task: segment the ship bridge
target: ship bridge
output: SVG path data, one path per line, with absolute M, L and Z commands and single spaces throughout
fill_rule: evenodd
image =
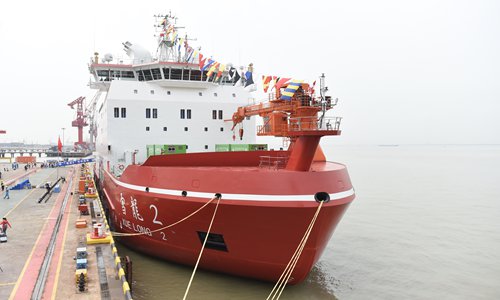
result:
M 176 26 L 176 18 L 170 14 L 158 17 L 161 24 L 156 26 L 159 30 L 156 58 L 148 51 L 141 46 L 127 41 L 122 44 L 128 59 L 116 58 L 111 54 L 106 54 L 99 60 L 99 53 L 95 52 L 89 64 L 89 70 L 95 80 L 90 84 L 92 89 L 109 90 L 110 82 L 115 80 L 136 81 L 147 81 L 163 87 L 168 87 L 198 89 L 207 89 L 219 85 L 234 85 L 240 77 L 228 76 L 231 64 L 226 65 L 217 63 L 210 58 L 202 59 L 203 55 L 196 49 L 189 45 L 189 41 L 196 40 L 188 38 L 187 34 L 182 38 L 178 30 L 183 27 Z M 213 70 L 207 69 L 209 66 Z
M 94 77 L 94 81 L 90 87 L 99 89 L 108 88 L 111 80 L 146 81 L 151 82 L 166 87 L 171 87 L 204 89 L 215 86 L 219 84 L 226 85 L 233 85 L 234 82 L 224 77 L 220 83 L 215 83 L 211 81 L 207 81 L 208 77 L 208 70 L 200 71 L 198 64 L 174 62 L 155 62 L 135 65 L 131 64 L 98 62 L 98 56 L 97 53 L 89 68 L 90 72 Z

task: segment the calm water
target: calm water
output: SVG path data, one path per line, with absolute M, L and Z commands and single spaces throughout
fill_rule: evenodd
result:
M 323 256 L 304 283 L 286 288 L 281 299 L 500 299 L 500 146 L 325 146 L 325 151 L 329 160 L 345 163 L 348 167 L 357 196 L 338 227 Z M 156 260 L 131 251 L 122 246 L 119 250 L 121 255 L 130 255 L 134 262 L 134 299 L 181 299 L 193 269 Z M 265 299 L 272 288 L 272 284 L 230 277 L 198 270 L 187 299 Z

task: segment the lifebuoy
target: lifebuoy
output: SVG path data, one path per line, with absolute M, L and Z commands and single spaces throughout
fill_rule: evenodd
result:
M 119 166 L 118 164 L 118 168 L 121 170 L 124 170 L 124 165 L 120 164 Z

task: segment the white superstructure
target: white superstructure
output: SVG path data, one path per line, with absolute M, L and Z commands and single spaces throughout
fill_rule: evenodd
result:
M 129 164 L 144 162 L 147 158 L 147 145 L 186 145 L 186 152 L 215 151 L 215 144 L 254 144 L 256 135 L 255 119 L 248 119 L 244 128 L 238 127 L 233 130 L 232 116 L 238 107 L 251 103 L 250 93 L 243 88 L 244 78 L 240 79 L 236 69 L 230 65 L 220 64 L 203 56 L 200 52 L 189 45 L 187 35 L 181 37 L 175 24 L 177 19 L 170 14 L 158 17 L 160 22 L 156 57 L 139 45 L 128 42 L 122 43 L 129 60 L 116 59 L 110 54 L 105 54 L 100 62 L 98 53 L 95 52 L 88 69 L 93 77 L 90 87 L 98 90 L 92 104 L 91 123 L 91 133 L 95 139 L 98 163 L 117 175 Z M 253 70 L 250 63 L 249 70 Z
M 89 68 L 94 78 L 91 87 L 99 90 L 100 94 L 96 100 L 94 116 L 96 140 L 96 150 L 99 154 L 99 160 L 109 165 L 111 170 L 124 167 L 134 162 L 141 163 L 147 159 L 146 145 L 157 144 L 187 145 L 187 152 L 215 151 L 215 144 L 255 144 L 256 128 L 254 119 L 246 120 L 243 137 L 240 139 L 238 127 L 233 133 L 231 119 L 238 106 L 248 105 L 251 94 L 245 90 L 241 84 L 235 84 L 225 76 L 217 83 L 207 81 L 207 70 L 202 72 L 197 64 L 172 62 L 152 62 L 145 64 L 115 64 L 110 61 L 104 61 L 100 63 L 96 54 Z

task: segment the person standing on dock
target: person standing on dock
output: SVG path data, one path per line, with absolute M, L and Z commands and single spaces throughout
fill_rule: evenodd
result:
M 3 193 L 5 189 L 5 186 L 2 180 L 0 180 L 1 190 Z
M 10 199 L 9 189 L 8 185 L 6 188 L 5 186 L 5 194 L 3 199 Z
M 0 224 L 1 224 L 1 228 L 2 232 L 6 235 L 7 230 L 7 226 L 11 228 L 12 228 L 11 224 L 8 221 L 6 217 L 3 217 L 3 218 Z

